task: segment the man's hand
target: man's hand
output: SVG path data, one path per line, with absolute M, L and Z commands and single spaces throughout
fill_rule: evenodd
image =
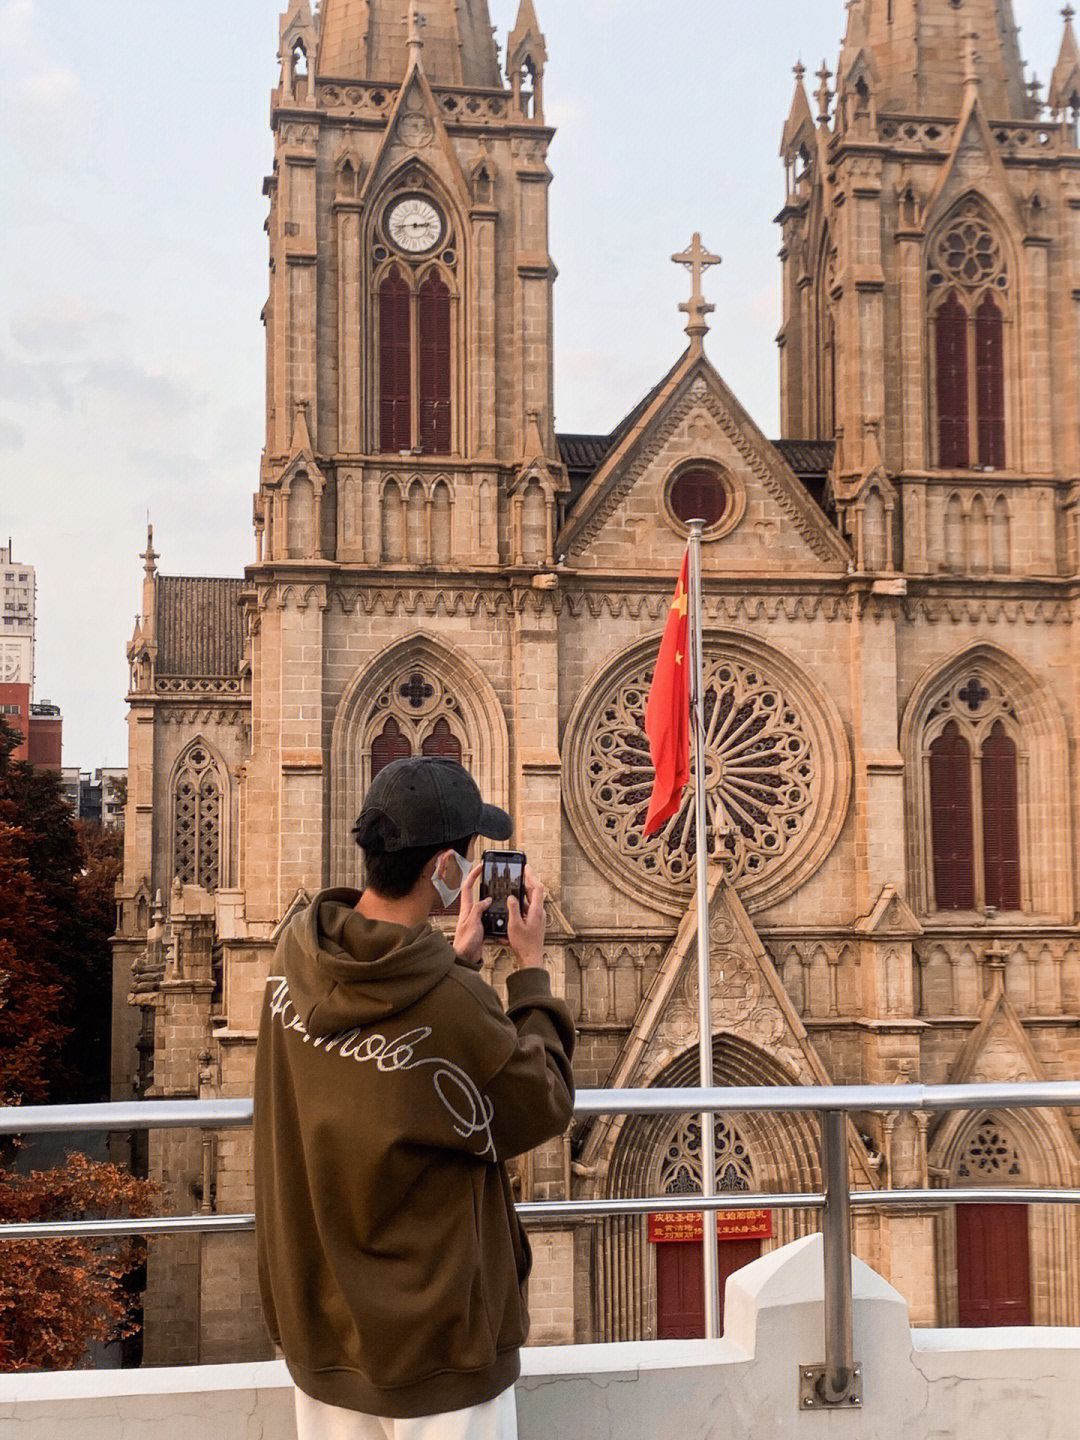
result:
M 481 967 L 484 936 L 481 917 L 491 904 L 490 898 L 477 903 L 475 889 L 483 868 L 481 862 L 472 868 L 466 878 L 461 892 L 459 916 L 454 936 L 454 950 L 460 962 L 475 970 Z
M 523 917 L 516 895 L 511 894 L 507 899 L 508 915 L 507 941 L 517 960 L 518 968 L 542 967 L 546 920 L 544 908 L 544 887 L 527 865 L 524 871 L 527 908 Z

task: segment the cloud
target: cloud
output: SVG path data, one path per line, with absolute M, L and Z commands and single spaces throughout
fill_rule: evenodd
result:
M 11 321 L 11 336 L 25 349 L 34 353 L 45 351 L 67 351 L 83 349 L 91 333 L 103 327 L 119 323 L 124 318 L 117 313 L 91 309 L 80 297 L 69 295 L 58 295 L 41 305 L 15 313 Z
M 74 71 L 48 54 L 39 40 L 33 0 L 7 0 L 0 8 L 0 31 L 5 39 L 0 55 L 0 82 L 13 102 L 7 127 L 11 144 L 35 166 L 67 168 L 76 152 L 87 147 L 93 108 L 91 97 Z
M 23 448 L 25 441 L 25 432 L 22 427 L 8 421 L 0 421 L 0 451 L 15 452 Z
M 184 487 L 196 481 L 207 481 L 207 467 L 204 461 L 190 455 L 145 448 L 132 448 L 128 453 L 132 467 L 138 472 L 138 480 L 140 484 L 150 481 L 164 482 L 171 488 Z
M 63 410 L 72 409 L 73 397 L 65 366 L 49 362 L 27 362 L 0 350 L 0 397 L 10 401 L 33 405 L 49 399 Z
M 95 359 L 84 361 L 26 361 L 0 350 L 0 397 L 12 402 L 34 406 L 50 401 L 64 411 L 71 411 L 76 396 L 94 404 L 104 401 L 114 401 L 157 418 L 174 419 L 189 415 L 203 400 L 189 386 L 159 371 L 152 371 L 140 363 L 127 358 Z
M 188 387 L 159 372 L 153 372 L 137 362 L 126 359 L 90 360 L 83 368 L 80 388 L 109 398 L 119 400 L 136 408 L 153 411 L 166 418 L 176 418 L 189 413 L 199 401 Z

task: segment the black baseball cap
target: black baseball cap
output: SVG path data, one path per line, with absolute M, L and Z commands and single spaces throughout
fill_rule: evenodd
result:
M 392 762 L 379 771 L 368 791 L 352 833 L 358 845 L 368 850 L 393 852 L 447 843 L 475 834 L 501 841 L 510 838 L 514 823 L 505 811 L 484 803 L 474 779 L 460 763 L 443 757 L 407 757 Z

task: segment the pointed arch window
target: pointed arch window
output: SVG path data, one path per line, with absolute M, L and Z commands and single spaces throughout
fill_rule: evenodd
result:
M 945 469 L 1004 468 L 1006 464 L 1005 332 L 1009 291 L 1009 276 L 1004 250 L 974 198 L 966 203 L 938 236 L 931 249 L 929 284 L 933 338 L 934 379 L 933 390 L 938 466 Z
M 967 317 L 956 291 L 951 291 L 942 307 L 938 310 L 935 322 L 939 464 L 944 468 L 967 468 L 969 454 L 968 409 Z
M 215 890 L 221 885 L 223 848 L 222 840 L 224 783 L 219 769 L 206 745 L 196 742 L 188 748 L 178 765 L 173 784 L 172 875 L 185 884 L 197 884 L 208 890 Z
M 429 671 L 417 667 L 402 671 L 380 696 L 374 711 L 376 721 L 370 739 L 370 779 L 374 778 L 385 766 L 396 760 L 416 755 L 445 758 L 465 763 L 464 733 L 459 704 L 451 692 Z M 459 902 L 446 909 L 437 904 L 432 913 L 434 917 L 459 914 Z
M 450 454 L 453 446 L 453 408 L 452 404 L 454 304 L 451 287 L 437 266 L 430 269 L 417 287 L 401 265 L 394 262 L 378 286 L 378 449 L 383 453 L 414 451 L 424 454 Z
M 411 316 L 411 300 L 408 284 L 398 265 L 393 265 L 379 287 L 379 448 L 383 453 L 410 449 L 412 445 Z
M 930 780 L 935 897 L 938 909 L 949 910 L 974 909 L 973 826 L 970 747 L 954 721 L 930 746 Z
M 934 906 L 940 911 L 964 911 L 990 907 L 1007 912 L 1023 909 L 1020 833 L 1020 758 L 1013 705 L 995 682 L 973 674 L 952 687 L 931 712 L 931 730 L 935 732 L 926 749 Z
M 978 464 L 996 469 L 1005 468 L 1004 328 L 1002 312 L 992 294 L 986 293 L 975 311 L 976 409 L 978 428 Z

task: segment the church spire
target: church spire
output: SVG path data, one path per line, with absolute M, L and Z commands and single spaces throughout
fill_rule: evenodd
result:
M 1075 13 L 1070 4 L 1061 11 L 1065 26 L 1059 57 L 1051 78 L 1047 101 L 1054 118 L 1069 117 L 1075 126 L 1080 113 L 1080 50 L 1072 24 Z
M 322 0 L 317 68 L 320 79 L 376 80 L 390 84 L 401 82 L 419 39 L 423 42 L 423 69 L 432 85 L 502 88 L 487 0 L 417 0 L 415 7 L 400 0 Z
M 508 38 L 506 66 L 517 108 L 530 117 L 542 121 L 543 117 L 543 76 L 547 58 L 545 38 L 540 28 L 532 0 L 520 0 L 517 20 Z
M 867 66 L 873 67 L 875 98 L 879 111 L 948 117 L 960 114 L 964 97 L 964 78 L 956 57 L 964 55 L 967 35 L 975 34 L 980 98 L 989 119 L 1028 118 L 1033 110 L 1025 85 L 1012 0 L 849 0 L 847 28 L 838 73 L 846 77 L 862 55 Z

